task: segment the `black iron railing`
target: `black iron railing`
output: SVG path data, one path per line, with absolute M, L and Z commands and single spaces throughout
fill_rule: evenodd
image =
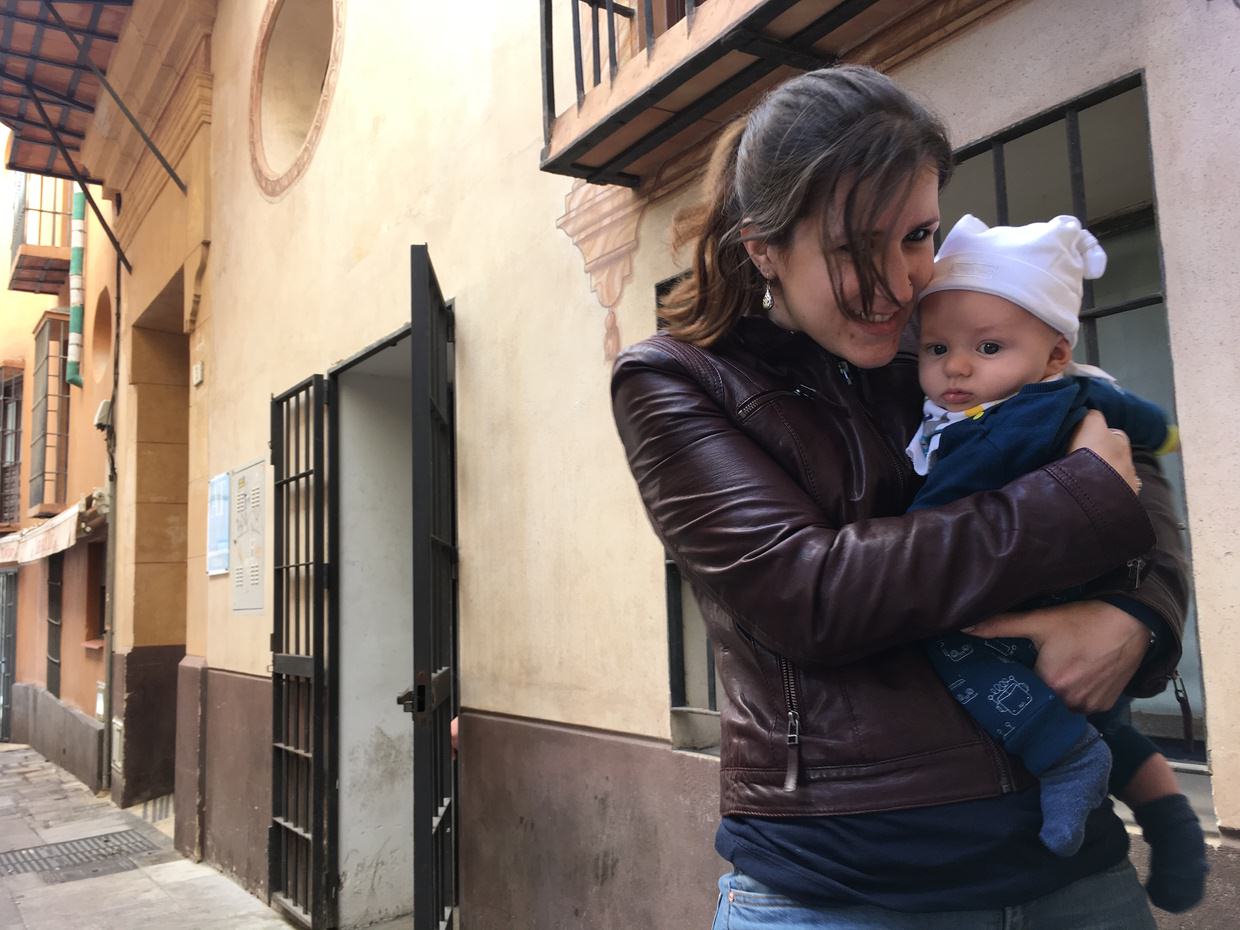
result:
M 651 49 L 658 35 L 676 23 L 693 15 L 697 5 L 696 0 L 636 0 L 630 5 L 608 0 L 568 0 L 571 14 L 574 79 L 577 104 L 581 104 L 588 90 L 602 83 L 604 35 L 609 78 L 614 78 L 620 65 L 639 49 Z M 544 99 L 544 137 L 549 142 L 556 111 L 553 16 L 558 2 L 542 0 L 541 16 L 542 32 L 542 68 Z
M 690 32 L 700 27 L 693 17 L 705 0 L 631 0 L 628 5 L 604 0 L 541 0 L 541 57 L 544 141 L 541 169 L 602 184 L 639 185 L 649 166 L 634 170 L 641 159 L 707 118 L 726 112 L 729 105 L 782 67 L 805 71 L 827 66 L 839 60 L 834 53 L 816 47 L 830 34 L 877 4 L 879 0 L 844 0 L 787 37 L 780 38 L 765 31 L 773 21 L 805 0 L 760 0 L 733 21 L 714 23 L 710 28 L 720 30 L 686 46 L 684 59 L 650 74 L 648 83 L 627 82 L 625 97 L 612 102 L 594 124 L 576 126 L 570 138 L 553 139 L 558 118 L 556 64 L 573 57 L 573 86 L 579 110 L 593 89 L 604 83 L 604 56 L 609 80 L 644 50 L 648 58 L 671 27 L 684 20 Z M 690 92 L 692 99 L 653 123 L 650 129 L 633 137 L 632 124 L 671 96 Z M 710 68 L 734 53 L 740 53 L 739 69 L 720 79 L 702 78 Z M 554 24 L 563 22 L 566 2 L 571 20 L 571 39 L 557 38 Z M 606 143 L 618 133 L 624 133 L 626 143 L 617 151 Z
M 21 245 L 36 245 L 68 248 L 70 244 L 70 213 L 65 209 L 66 201 L 64 182 L 58 179 L 34 175 L 17 175 L 17 192 L 11 244 L 10 266 L 16 258 Z

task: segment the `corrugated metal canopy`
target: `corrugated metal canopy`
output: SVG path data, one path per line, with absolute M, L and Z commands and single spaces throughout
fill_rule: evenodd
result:
M 55 0 L 55 11 L 74 34 L 69 37 L 43 0 L 0 0 L 0 120 L 12 130 L 5 164 L 12 170 L 72 179 L 72 172 L 59 150 L 39 108 L 40 104 L 80 170 L 90 177 L 89 167 L 80 163 L 80 147 L 102 88 L 88 65 L 87 60 L 105 74 L 116 43 L 126 21 L 132 1 L 94 2 L 87 0 Z

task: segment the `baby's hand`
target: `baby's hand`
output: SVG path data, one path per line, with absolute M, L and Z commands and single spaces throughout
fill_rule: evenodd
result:
M 1069 451 L 1076 451 L 1083 448 L 1091 450 L 1116 471 L 1136 494 L 1140 492 L 1140 482 L 1136 474 L 1128 436 L 1121 430 L 1108 428 L 1105 418 L 1099 411 L 1090 410 L 1074 432 Z

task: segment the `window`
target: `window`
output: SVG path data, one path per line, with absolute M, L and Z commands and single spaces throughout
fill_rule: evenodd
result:
M 20 455 L 23 384 L 23 371 L 17 368 L 3 367 L 0 371 L 0 525 L 15 525 L 20 523 L 21 516 Z
M 48 574 L 47 589 L 47 689 L 53 696 L 60 697 L 62 605 L 63 553 L 57 553 L 48 557 L 46 561 Z
M 338 72 L 342 41 L 341 6 L 331 0 L 268 0 L 260 27 L 251 80 L 250 115 L 251 167 L 262 190 L 268 197 L 277 198 L 303 174 L 320 138 Z
M 1145 100 L 1140 76 L 1132 76 L 957 152 L 958 173 L 941 197 L 943 234 L 967 211 L 990 223 L 1019 225 L 1064 213 L 1076 215 L 1099 239 L 1109 255 L 1106 275 L 1094 282 L 1086 282 L 1076 360 L 1102 366 L 1125 387 L 1161 405 L 1174 418 L 1175 403 L 1166 306 L 1164 301 Z M 1184 743 L 1180 707 L 1171 693 L 1133 703 L 1133 721 L 1153 738 L 1165 742 L 1165 752 L 1182 760 L 1204 761 L 1204 730 L 1200 657 L 1196 633 L 1195 608 L 1189 608 L 1181 672 L 1193 714 L 1191 746 Z M 1175 490 L 1182 528 L 1186 526 L 1182 467 L 1178 452 L 1160 461 Z
M 87 583 L 88 597 L 84 641 L 88 643 L 101 640 L 103 636 L 106 611 L 107 592 L 106 563 L 107 541 L 90 544 L 87 549 L 88 558 L 87 573 Z
M 33 375 L 32 434 L 30 473 L 30 508 L 46 508 L 37 512 L 51 516 L 65 502 L 69 435 L 69 393 L 66 381 L 68 318 L 60 314 L 46 314 L 36 332 L 36 357 Z

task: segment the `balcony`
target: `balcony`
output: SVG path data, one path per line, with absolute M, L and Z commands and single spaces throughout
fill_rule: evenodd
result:
M 691 0 L 541 0 L 544 143 L 541 170 L 604 184 L 638 187 L 667 161 L 699 145 L 772 86 L 793 75 L 842 60 L 888 69 L 927 49 L 1010 0 Z M 572 94 L 575 102 L 561 112 L 555 102 Z
M 70 231 L 69 188 L 63 180 L 37 175 L 19 175 L 17 203 L 14 219 L 9 289 L 40 294 L 57 294 L 70 276 Z

